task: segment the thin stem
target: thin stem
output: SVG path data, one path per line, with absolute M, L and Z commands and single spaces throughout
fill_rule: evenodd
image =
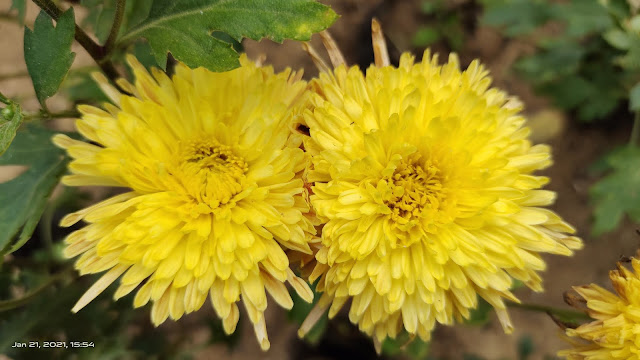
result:
M 10 104 L 10 100 L 7 98 L 0 92 L 0 102 L 4 104 L 8 105 Z
M 638 141 L 640 137 L 640 111 L 639 111 L 635 113 L 634 122 L 631 133 L 629 144 L 630 147 L 639 146 Z
M 74 110 L 63 111 L 58 113 L 49 113 L 43 110 L 37 113 L 27 114 L 24 117 L 24 121 L 30 121 L 42 119 L 47 119 L 47 120 L 51 119 L 66 118 L 76 118 L 80 116 L 78 112 Z
M 119 76 L 114 66 L 110 61 L 106 60 L 106 53 L 105 48 L 99 45 L 90 38 L 87 33 L 76 24 L 75 27 L 75 39 L 89 54 L 100 67 L 107 77 L 113 80 L 117 79 Z M 53 19 L 57 21 L 63 12 L 50 0 L 33 0 L 34 3 L 48 14 Z
M 52 276 L 44 283 L 36 288 L 30 291 L 20 298 L 2 301 L 0 301 L 0 312 L 10 310 L 24 305 L 28 303 L 39 294 L 44 290 L 54 283 L 63 279 L 67 276 L 70 271 L 70 268 L 68 268 Z
M 521 309 L 530 311 L 541 312 L 562 317 L 589 320 L 591 319 L 588 314 L 583 312 L 579 311 L 564 309 L 560 309 L 549 306 L 534 304 L 522 303 L 506 302 L 507 306 Z
M 110 53 L 116 42 L 119 32 L 124 16 L 124 12 L 126 4 L 126 0 L 117 0 L 116 7 L 116 11 L 113 23 L 107 40 L 104 47 L 106 51 L 106 53 Z

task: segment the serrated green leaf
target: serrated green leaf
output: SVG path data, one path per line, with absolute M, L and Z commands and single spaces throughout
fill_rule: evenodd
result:
M 25 17 L 26 13 L 26 0 L 12 0 L 12 4 L 10 9 L 14 9 L 17 10 L 18 14 L 18 18 L 20 25 L 24 24 Z
M 19 104 L 12 103 L 3 110 L 2 114 L 12 115 L 9 117 L 0 116 L 0 156 L 5 152 L 13 140 L 15 136 L 17 131 L 21 124 L 23 120 L 23 116 Z
M 72 64 L 76 54 L 71 51 L 71 45 L 73 41 L 75 32 L 75 19 L 72 7 L 60 16 L 55 28 L 52 23 L 52 19 L 42 10 L 36 19 L 33 31 L 25 26 L 24 41 L 24 54 L 28 72 L 32 79 L 37 98 L 44 107 L 46 99 L 56 93 Z
M 29 167 L 25 172 L 10 181 L 0 184 L 0 248 L 0 255 L 12 252 L 21 247 L 31 236 L 44 210 L 48 198 L 54 187 L 66 169 L 66 159 L 63 151 L 55 147 L 51 141 L 51 137 L 54 133 L 43 128 L 32 126 L 18 132 L 13 142 L 6 152 L 0 158 L 0 165 L 24 165 Z M 16 241 L 12 242 L 16 237 Z
M 626 212 L 635 222 L 640 222 L 640 148 L 634 147 L 627 147 L 613 152 L 606 156 L 605 160 L 612 172 L 590 188 L 591 199 L 594 205 L 594 223 L 592 229 L 593 235 L 600 235 L 616 228 Z
M 239 65 L 237 54 L 230 45 L 211 36 L 212 31 L 222 31 L 239 41 L 244 37 L 258 40 L 265 37 L 275 41 L 280 42 L 287 38 L 298 40 L 308 40 L 313 33 L 323 30 L 332 24 L 338 16 L 330 8 L 312 0 L 180 0 L 155 0 L 153 4 L 148 18 L 125 34 L 120 41 L 127 42 L 142 37 L 147 39 L 152 48 L 158 64 L 165 66 L 168 52 L 190 67 L 203 66 L 213 71 L 223 71 L 233 69 Z

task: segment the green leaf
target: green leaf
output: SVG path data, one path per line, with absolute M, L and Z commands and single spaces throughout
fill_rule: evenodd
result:
M 56 93 L 71 66 L 75 57 L 75 53 L 71 52 L 71 45 L 73 41 L 75 32 L 75 24 L 73 8 L 63 13 L 57 22 L 57 26 L 54 28 L 50 17 L 42 10 L 36 19 L 33 32 L 26 26 L 24 36 L 24 52 L 27 69 L 32 79 L 37 98 L 45 108 L 45 100 Z
M 336 20 L 337 16 L 330 8 L 311 0 L 180 0 L 155 0 L 153 4 L 148 18 L 125 34 L 119 41 L 126 42 L 133 41 L 140 37 L 146 38 L 151 46 L 158 63 L 164 66 L 168 52 L 191 68 L 203 66 L 213 71 L 223 71 L 238 67 L 238 55 L 229 44 L 211 36 L 212 31 L 223 31 L 238 41 L 245 37 L 257 40 L 265 37 L 280 42 L 287 38 L 298 40 L 308 40 L 312 34 L 328 27 Z
M 13 140 L 16 134 L 16 132 L 20 126 L 23 120 L 23 116 L 19 105 L 11 102 L 7 107 L 2 110 L 0 117 L 0 157 L 5 152 Z
M 31 236 L 45 208 L 47 200 L 54 187 L 66 169 L 66 162 L 64 151 L 55 147 L 50 140 L 54 133 L 43 128 L 32 126 L 18 132 L 13 142 L 6 152 L 0 158 L 0 165 L 24 165 L 29 167 L 25 172 L 10 181 L 0 184 L 0 248 L 0 255 L 12 252 L 21 247 Z M 17 237 L 17 241 L 12 244 L 12 240 Z
M 640 83 L 638 83 L 630 90 L 629 97 L 629 107 L 630 111 L 635 112 L 636 112 L 640 111 Z
M 24 24 L 25 17 L 26 13 L 26 0 L 12 0 L 12 4 L 10 9 L 14 9 L 18 11 L 18 18 L 20 25 Z
M 104 43 L 108 38 L 113 22 L 115 16 L 117 0 L 82 0 L 81 3 L 89 12 L 82 22 L 83 27 L 91 28 L 94 32 L 100 43 Z M 122 21 L 120 29 L 120 34 L 124 34 L 125 32 L 141 22 L 148 16 L 153 0 L 136 0 L 126 2 Z
M 599 235 L 615 229 L 622 219 L 625 213 L 629 215 L 633 221 L 640 222 L 640 148 L 634 147 L 626 147 L 612 152 L 605 157 L 605 161 L 611 171 L 607 176 L 591 187 L 590 192 L 591 199 L 594 205 L 594 223 L 592 229 L 593 235 Z

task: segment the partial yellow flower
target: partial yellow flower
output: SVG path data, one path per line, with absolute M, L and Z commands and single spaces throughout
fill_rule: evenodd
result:
M 636 360 L 640 359 L 640 260 L 633 258 L 631 262 L 633 272 L 618 263 L 618 269 L 610 272 L 610 279 L 615 290 L 615 294 L 595 284 L 573 288 L 586 302 L 587 312 L 594 321 L 580 326 L 574 329 L 567 329 L 566 333 L 573 344 L 573 349 L 560 351 L 557 355 L 572 360 L 604 360 L 615 359 Z
M 364 74 L 357 66 L 347 67 L 333 55 L 334 70 L 324 71 L 310 85 L 313 91 L 304 119 L 311 136 L 305 140 L 305 148 L 313 156 L 307 179 L 313 183 L 312 207 L 324 224 L 322 242 L 310 280 L 320 279 L 316 289 L 325 293 L 299 332 L 303 336 L 328 306 L 330 318 L 351 298 L 350 320 L 375 339 L 377 346 L 387 337 L 395 337 L 402 328 L 428 341 L 435 323 L 450 324 L 468 317 L 479 295 L 493 305 L 506 332 L 513 329 L 503 300 L 519 301 L 509 290 L 513 279 L 521 280 L 533 290 L 543 290 L 538 272 L 546 269 L 540 251 L 568 256 L 582 245 L 581 240 L 573 236 L 574 229 L 546 207 L 554 202 L 555 193 L 539 189 L 548 182 L 548 178 L 531 174 L 551 165 L 549 146 L 531 144 L 518 102 L 491 86 L 486 70 L 476 60 L 463 72 L 454 54 L 443 67 L 427 50 L 421 62 L 415 63 L 413 55 L 403 53 L 398 67 L 388 66 L 388 57 L 382 43 L 373 41 L 378 66 L 371 66 Z M 310 51 L 321 68 L 327 67 Z
M 72 311 L 77 312 L 120 276 L 120 285 L 115 295 L 116 300 L 138 288 L 133 305 L 138 308 L 152 300 L 151 320 L 158 326 L 169 317 L 176 319 L 201 307 L 208 295 L 228 334 L 234 331 L 239 318 L 238 300 L 242 299 L 262 349 L 269 349 L 264 317 L 267 304 L 265 288 L 282 307 L 291 308 L 293 304 L 284 283 L 288 281 L 305 300 L 311 301 L 313 295 L 308 285 L 291 271 L 285 249 L 311 253 L 308 242 L 316 231 L 306 215 L 309 209 L 301 176 L 308 159 L 300 148 L 301 138 L 290 131 L 296 112 L 295 104 L 306 87 L 299 75 L 288 70 L 276 75 L 271 67 L 258 67 L 243 56 L 240 68 L 226 73 L 214 73 L 202 68 L 192 70 L 179 63 L 172 79 L 156 68 L 150 74 L 132 57 L 127 58 L 136 76 L 135 86 L 121 79 L 119 85 L 134 96 L 122 95 L 103 78 L 97 80 L 116 105 L 104 104 L 105 110 L 89 106 L 79 106 L 82 117 L 76 124 L 78 131 L 92 143 L 74 140 L 64 135 L 57 135 L 53 141 L 68 152 L 73 159 L 69 167 L 72 174 L 62 179 L 69 186 L 115 186 L 127 188 L 126 192 L 65 217 L 60 224 L 67 227 L 83 219 L 88 225 L 68 236 L 65 256 L 80 256 L 75 265 L 81 274 L 107 272 L 78 302 Z

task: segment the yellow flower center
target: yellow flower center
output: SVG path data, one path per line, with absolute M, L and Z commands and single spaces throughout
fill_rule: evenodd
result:
M 423 165 L 407 163 L 403 161 L 399 165 L 389 181 L 392 191 L 392 197 L 384 202 L 391 211 L 391 219 L 399 224 L 407 224 L 413 219 L 421 216 L 426 209 L 438 210 L 445 197 L 440 175 L 440 170 L 429 160 Z
M 182 175 L 182 179 L 186 191 L 197 203 L 206 205 L 211 210 L 228 203 L 239 193 L 243 190 L 243 184 L 248 167 L 243 158 L 234 154 L 231 147 L 220 143 L 212 137 L 181 142 L 181 150 L 178 155 Z

